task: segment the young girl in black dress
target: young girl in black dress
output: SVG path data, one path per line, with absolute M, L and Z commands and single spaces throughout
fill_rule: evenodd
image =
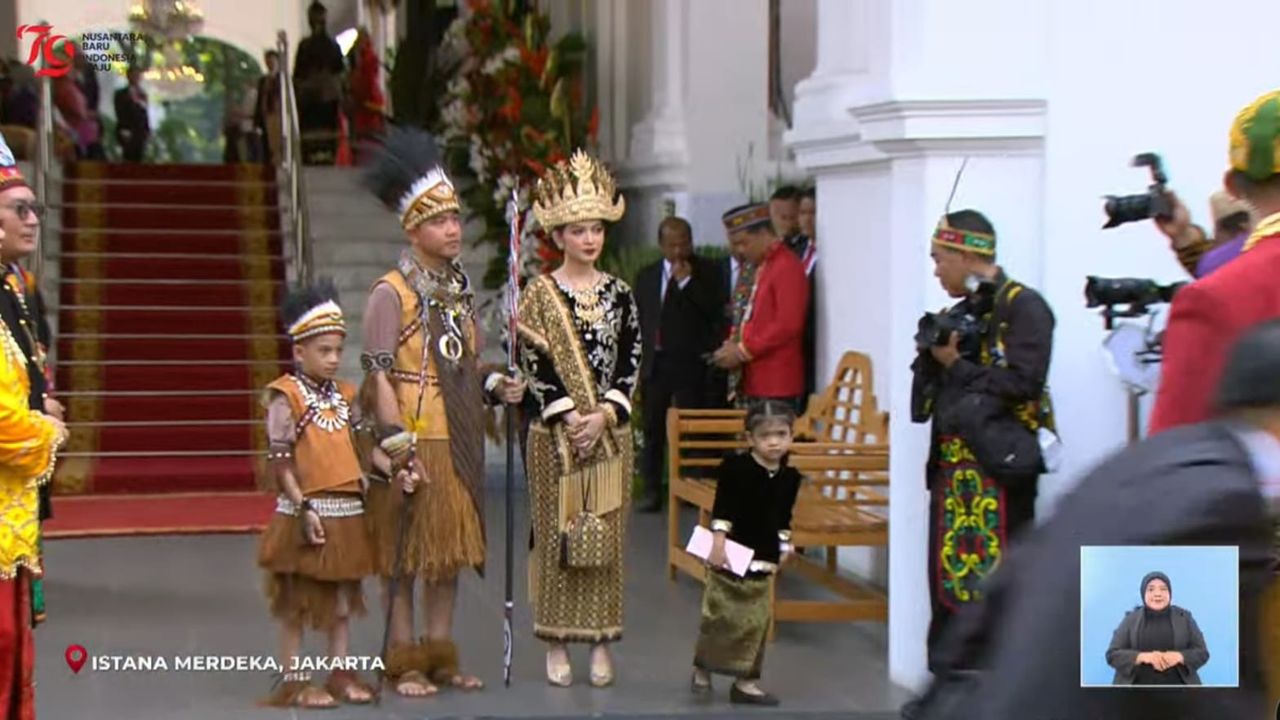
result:
M 751 451 L 726 458 L 719 467 L 711 528 L 715 537 L 710 555 L 701 613 L 701 627 L 695 653 L 692 687 L 696 694 L 710 693 L 712 672 L 736 678 L 729 697 L 733 704 L 778 705 L 780 700 L 758 687 L 768 629 L 771 622 L 770 579 L 791 549 L 790 534 L 792 511 L 803 477 L 787 463 L 795 415 L 790 403 L 764 399 L 749 408 L 745 423 Z M 728 539 L 755 551 L 745 578 L 734 574 L 729 568 L 725 546 Z

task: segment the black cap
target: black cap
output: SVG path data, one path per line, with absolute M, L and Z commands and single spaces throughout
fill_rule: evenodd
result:
M 1236 342 L 1232 349 L 1218 385 L 1216 401 L 1219 411 L 1272 408 L 1280 410 L 1280 317 L 1255 325 Z

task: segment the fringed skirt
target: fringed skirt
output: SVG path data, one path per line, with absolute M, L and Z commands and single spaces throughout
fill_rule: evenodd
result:
M 623 630 L 624 567 L 623 557 L 630 502 L 629 481 L 634 472 L 634 460 L 629 428 L 614 435 L 619 440 L 622 477 L 627 479 L 618 509 L 601 516 L 609 527 L 611 561 L 601 567 L 583 569 L 561 567 L 561 533 L 564 526 L 565 501 L 561 489 L 561 469 L 552 435 L 540 422 L 534 422 L 528 436 L 528 469 L 534 542 L 529 564 L 530 599 L 533 611 L 535 636 L 544 641 L 598 643 L 620 640 Z
M 485 560 L 485 537 L 475 502 L 455 471 L 447 440 L 425 440 L 418 443 L 418 454 L 430 481 L 419 485 L 409 500 L 412 504 L 401 569 L 403 575 L 420 577 L 429 582 L 451 579 L 464 570 L 483 567 Z M 394 569 L 403 495 L 399 486 L 375 481 L 369 485 L 366 502 L 366 515 L 378 574 L 390 578 Z
M 363 515 L 321 518 L 326 540 L 323 545 L 311 545 L 305 540 L 302 516 L 275 513 L 259 540 L 258 564 L 265 572 L 265 592 L 273 617 L 290 622 L 300 622 L 314 629 L 327 629 L 342 617 L 362 616 L 365 612 L 361 587 L 361 580 L 373 572 L 373 557 Z M 349 493 L 322 493 L 313 498 L 359 498 Z
M 768 576 L 750 576 L 743 578 L 718 570 L 708 570 L 702 603 L 700 632 L 696 647 L 694 665 L 702 670 L 731 676 L 746 680 L 754 680 L 760 677 L 771 614 Z

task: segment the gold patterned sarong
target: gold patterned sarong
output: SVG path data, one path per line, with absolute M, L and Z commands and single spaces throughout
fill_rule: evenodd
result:
M 702 670 L 731 676 L 746 680 L 754 680 L 760 678 L 771 615 L 769 577 L 737 577 L 718 570 L 708 570 L 702 603 L 700 633 L 696 647 L 694 665 Z

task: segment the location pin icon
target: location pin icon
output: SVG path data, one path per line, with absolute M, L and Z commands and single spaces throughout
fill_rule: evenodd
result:
M 65 659 L 69 667 L 73 672 L 78 674 L 88 659 L 88 653 L 86 647 L 76 644 L 68 646 L 64 654 Z

